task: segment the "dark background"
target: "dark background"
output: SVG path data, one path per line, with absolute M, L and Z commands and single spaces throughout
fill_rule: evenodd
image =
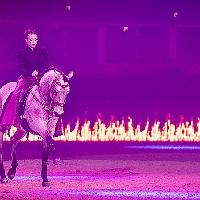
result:
M 24 47 L 23 31 L 29 27 L 35 28 L 39 35 L 39 45 L 43 46 L 48 50 L 50 64 L 61 68 L 66 73 L 73 69 L 75 75 L 71 81 L 71 90 L 65 105 L 64 123 L 75 121 L 78 115 L 82 124 L 85 118 L 95 122 L 97 113 L 101 112 L 103 120 L 108 123 L 112 114 L 119 120 L 123 117 L 131 116 L 134 123 L 143 122 L 150 116 L 151 123 L 158 118 L 163 124 L 169 112 L 174 123 L 178 123 L 182 114 L 188 121 L 193 117 L 195 121 L 200 115 L 200 108 L 199 103 L 200 95 L 199 91 L 200 85 L 200 36 L 200 4 L 198 0 L 122 0 L 115 0 L 99 1 L 95 0 L 53 1 L 22 1 L 0 0 L 0 61 L 1 75 L 0 84 L 3 85 L 10 81 L 16 81 L 19 76 L 17 72 L 16 53 Z M 106 25 L 105 56 L 105 62 L 99 64 L 98 57 L 98 27 L 102 24 Z M 169 27 L 176 27 L 177 32 L 176 45 L 176 58 L 169 58 Z M 123 26 L 129 26 L 128 32 L 123 31 Z M 69 11 L 66 6 L 72 6 Z M 178 16 L 174 17 L 176 11 Z

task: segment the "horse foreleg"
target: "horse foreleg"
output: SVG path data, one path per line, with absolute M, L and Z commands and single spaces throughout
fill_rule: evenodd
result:
M 5 174 L 5 170 L 3 164 L 3 155 L 2 157 L 3 151 L 3 133 L 0 129 L 0 173 L 1 183 L 7 183 L 8 181 Z
M 55 141 L 51 138 L 53 137 L 48 136 L 47 143 L 48 141 L 49 148 L 52 155 L 53 163 L 55 165 L 62 165 L 62 163 L 59 157 L 58 159 L 56 155 Z
M 22 137 L 26 134 L 25 132 L 21 130 L 17 130 L 15 134 L 11 137 L 11 159 L 12 157 L 11 168 L 9 170 L 7 176 L 8 174 L 8 178 L 12 179 L 14 178 L 16 173 L 16 169 L 18 165 L 18 164 L 16 156 L 16 148 L 17 144 Z
M 42 159 L 42 167 L 41 176 L 43 180 L 42 185 L 43 187 L 47 187 L 50 186 L 50 183 L 47 177 L 47 167 L 48 163 L 49 149 L 49 145 L 45 142 L 43 142 L 43 146 Z

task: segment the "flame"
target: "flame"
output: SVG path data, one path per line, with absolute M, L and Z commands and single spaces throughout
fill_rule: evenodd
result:
M 180 141 L 195 142 L 200 141 L 200 121 L 199 117 L 196 125 L 193 120 L 184 122 L 182 118 L 178 125 L 172 124 L 168 117 L 162 128 L 160 121 L 155 121 L 150 128 L 150 121 L 151 120 L 147 119 L 144 129 L 142 131 L 140 122 L 134 127 L 132 118 L 129 115 L 126 124 L 123 117 L 121 121 L 117 120 L 115 121 L 113 115 L 108 125 L 102 122 L 101 118 L 99 116 L 92 127 L 90 120 L 86 120 L 82 126 L 80 124 L 80 120 L 81 119 L 77 118 L 74 129 L 71 131 L 71 123 L 68 123 L 64 129 L 63 127 L 63 135 L 55 138 L 53 138 L 57 141 L 103 141 L 101 142 L 108 141 L 163 141 L 176 142 Z M 41 141 L 43 140 L 40 136 L 29 133 L 28 138 L 26 136 L 20 140 L 22 141 Z M 13 125 L 8 133 L 8 130 L 3 136 L 3 141 L 10 141 L 10 138 L 17 130 Z

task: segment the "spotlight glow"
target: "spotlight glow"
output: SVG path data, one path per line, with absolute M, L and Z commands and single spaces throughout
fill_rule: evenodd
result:
M 196 191 L 197 192 L 190 191 L 192 192 L 186 191 L 187 192 L 181 191 L 173 191 L 151 190 L 140 190 L 112 189 L 92 189 L 92 187 L 89 189 L 82 189 L 84 190 L 79 189 L 75 190 L 76 189 L 66 189 L 68 188 L 60 189 L 42 190 L 42 193 L 40 189 L 36 190 L 20 190 L 20 192 L 27 193 L 28 191 L 29 195 L 39 195 L 42 199 L 42 196 L 51 195 L 55 195 L 64 198 L 68 196 L 72 196 L 76 198 L 80 197 L 84 198 L 88 197 L 95 198 L 119 198 L 123 199 L 132 198 L 136 198 L 141 199 L 139 198 L 164 199 L 200 199 L 200 192 Z M 49 176 L 49 180 L 64 180 L 69 181 L 73 180 L 78 181 L 91 180 L 98 179 L 96 180 L 117 179 L 124 179 L 124 177 L 122 176 L 86 176 L 80 175 L 82 176 L 69 175 L 71 176 Z M 21 181 L 34 180 L 39 180 L 42 178 L 39 176 L 17 176 L 16 175 L 15 180 Z M 126 179 L 129 178 L 126 175 Z M 132 176 L 129 177 L 132 179 Z M 12 193 L 16 193 L 14 192 L 12 191 Z
M 92 176 L 76 175 L 67 175 L 65 176 L 48 176 L 48 179 L 51 180 L 107 180 L 118 179 L 122 179 L 125 177 L 119 176 Z M 41 177 L 39 176 L 30 176 L 26 175 L 28 176 L 17 176 L 16 175 L 15 180 L 22 181 L 39 180 L 41 180 Z M 126 176 L 126 179 L 129 178 L 131 179 L 132 177 L 131 176 L 129 177 Z
M 29 194 L 33 194 L 40 195 L 41 198 L 44 195 L 52 195 L 56 194 L 56 196 L 64 197 L 69 196 L 74 196 L 89 197 L 96 198 L 94 197 L 103 198 L 110 197 L 114 198 L 119 197 L 123 199 L 132 198 L 147 198 L 172 199 L 200 199 L 200 193 L 198 192 L 182 192 L 162 191 L 145 191 L 125 190 L 106 190 L 108 189 L 95 190 L 89 189 L 91 190 L 75 190 L 57 189 L 55 190 L 45 190 L 42 192 L 38 190 L 33 190 L 29 191 Z
M 123 29 L 124 32 L 128 31 L 128 27 L 126 26 L 124 26 Z
M 174 18 L 177 18 L 178 16 L 178 12 L 175 12 L 174 14 Z
M 71 6 L 69 4 L 67 7 L 66 5 L 66 10 L 70 11 L 71 10 Z

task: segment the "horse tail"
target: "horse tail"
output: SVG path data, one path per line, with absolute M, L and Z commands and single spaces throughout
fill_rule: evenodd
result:
M 15 89 L 17 85 L 17 83 L 15 82 L 10 82 L 0 88 L 0 116 L 1 116 L 3 108 L 4 105 L 6 101 L 9 96 Z

